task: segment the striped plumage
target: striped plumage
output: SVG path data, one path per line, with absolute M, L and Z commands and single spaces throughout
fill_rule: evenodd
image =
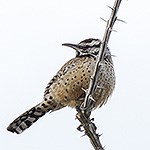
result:
M 89 84 L 90 78 L 94 70 L 95 63 L 96 61 L 96 57 L 99 51 L 100 43 L 101 43 L 99 39 L 87 39 L 82 41 L 78 44 L 72 44 L 66 43 L 62 45 L 68 46 L 76 50 L 76 57 L 68 61 L 57 73 L 51 80 L 48 84 L 45 90 L 43 100 L 42 102 L 30 109 L 21 115 L 10 124 L 7 129 L 12 132 L 16 132 L 18 134 L 22 133 L 26 129 L 29 127 L 41 117 L 48 112 L 52 112 L 60 109 L 66 106 L 74 107 L 82 105 L 85 95 L 83 89 L 87 89 Z M 112 59 L 111 54 L 108 48 L 107 49 L 104 57 L 104 61 L 102 67 L 99 71 L 98 78 L 96 85 L 97 85 L 94 94 L 91 96 L 96 100 L 95 108 L 104 104 L 112 93 L 115 85 L 115 77 Z

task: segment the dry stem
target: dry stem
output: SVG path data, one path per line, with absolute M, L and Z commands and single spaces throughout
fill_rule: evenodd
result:
M 91 77 L 89 87 L 87 91 L 86 96 L 84 102 L 83 108 L 77 108 L 77 112 L 76 118 L 80 121 L 82 126 L 84 129 L 85 135 L 86 135 L 90 138 L 90 142 L 91 142 L 95 150 L 104 150 L 101 143 L 100 142 L 99 136 L 100 135 L 96 134 L 96 127 L 94 123 L 92 121 L 91 123 L 90 115 L 92 110 L 94 106 L 94 100 L 93 102 L 90 98 L 92 94 L 93 96 L 94 90 L 96 85 L 97 77 L 98 70 L 100 70 L 102 63 L 103 65 L 104 56 L 108 43 L 113 27 L 114 24 L 117 19 L 117 14 L 121 1 L 122 0 L 115 0 L 115 2 L 113 7 L 114 8 L 108 7 L 112 9 L 112 11 L 109 20 L 107 21 L 107 25 L 106 27 L 104 36 L 100 46 L 100 50 L 98 55 L 95 67 L 93 74 Z

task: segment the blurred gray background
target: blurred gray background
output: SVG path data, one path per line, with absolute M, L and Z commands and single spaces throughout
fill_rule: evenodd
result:
M 0 146 L 2 150 L 39 150 L 43 149 L 56 150 L 91 150 L 92 148 L 87 137 L 80 137 L 84 134 L 79 132 L 75 128 L 80 124 L 75 118 L 76 111 L 70 108 L 66 108 L 45 116 L 23 133 L 20 135 L 13 134 L 7 131 L 5 127 L 19 115 L 42 100 L 44 90 L 47 84 L 64 63 L 75 56 L 74 50 L 60 45 L 65 42 L 76 43 L 87 38 L 103 38 L 106 23 L 99 19 L 101 18 L 108 19 L 110 15 L 111 11 L 106 5 L 113 6 L 114 0 L 73 0 L 0 0 L 0 92 Z M 150 133 L 150 97 L 149 93 L 150 79 L 150 44 L 149 40 L 150 28 L 150 16 L 149 1 L 124 0 L 121 5 L 118 15 L 119 18 L 125 20 L 127 24 L 116 22 L 114 29 L 118 31 L 111 34 L 111 38 L 109 44 L 112 54 L 118 56 L 113 58 L 114 62 L 117 80 L 115 91 L 106 105 L 99 109 L 94 111 L 92 115 L 98 128 L 97 132 L 101 134 L 101 141 L 106 150 L 150 150 L 150 141 L 149 137 Z

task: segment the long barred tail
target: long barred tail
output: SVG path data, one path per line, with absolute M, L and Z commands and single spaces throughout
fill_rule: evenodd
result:
M 12 122 L 7 128 L 8 131 L 19 134 L 21 133 L 28 128 L 35 122 L 40 118 L 45 115 L 45 113 L 49 112 L 50 110 L 51 112 L 62 108 L 65 106 L 59 105 L 58 105 L 55 103 L 54 102 L 50 105 L 45 104 L 45 102 L 43 102 L 30 109 L 21 115 Z
M 24 113 L 14 120 L 7 128 L 7 130 L 14 133 L 14 132 L 18 134 L 22 133 L 22 132 L 28 128 L 41 117 L 44 115 L 45 115 L 46 112 L 41 110 L 42 109 L 37 109 L 39 108 L 38 105 L 34 107 Z

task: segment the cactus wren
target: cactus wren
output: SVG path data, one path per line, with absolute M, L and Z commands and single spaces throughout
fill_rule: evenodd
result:
M 94 70 L 95 65 L 96 61 L 96 57 L 98 54 L 101 43 L 99 39 L 94 39 L 90 38 L 80 42 L 79 44 L 72 44 L 66 43 L 62 45 L 64 45 L 72 48 L 76 50 L 76 57 L 68 61 L 57 73 L 51 80 L 48 84 L 45 90 L 43 101 L 37 105 L 33 107 L 21 115 L 17 118 L 8 126 L 7 130 L 19 134 L 29 127 L 41 117 L 46 113 L 50 111 L 51 112 L 58 110 L 66 106 L 74 107 L 79 106 L 83 103 L 85 97 L 85 93 L 83 89 L 87 89 L 89 84 L 90 78 Z M 92 96 L 95 101 L 95 108 L 101 106 L 107 102 L 108 97 L 112 94 L 115 84 L 115 77 L 112 59 L 111 54 L 109 49 L 107 47 L 104 57 L 103 65 L 99 71 L 98 78 L 95 90 Z

